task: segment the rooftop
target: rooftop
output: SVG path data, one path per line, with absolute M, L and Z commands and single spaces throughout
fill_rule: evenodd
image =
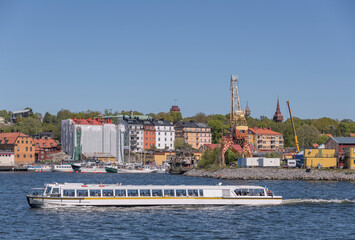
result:
M 355 137 L 333 137 L 329 139 L 328 142 L 331 139 L 332 139 L 339 144 L 355 144 Z
M 39 151 L 41 147 L 43 149 L 56 148 L 58 146 L 57 142 L 53 139 L 48 139 L 42 138 L 40 139 L 33 139 L 35 144 L 36 151 Z
M 28 135 L 18 132 L 13 132 L 15 133 L 0 133 L 0 144 L 6 144 L 11 145 L 15 144 L 16 139 L 20 136 L 27 137 Z
M 209 128 L 209 126 L 207 124 L 203 123 L 196 123 L 192 121 L 187 122 L 181 121 L 180 121 L 176 123 L 176 125 L 184 127 L 195 128 Z
M 261 128 L 255 127 L 253 128 L 249 128 L 249 132 L 250 130 L 253 134 L 262 135 L 282 135 L 282 134 L 271 130 L 271 128 Z

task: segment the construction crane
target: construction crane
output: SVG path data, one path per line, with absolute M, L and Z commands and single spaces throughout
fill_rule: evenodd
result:
M 293 130 L 295 141 L 296 147 L 298 152 L 300 152 L 298 139 L 297 136 L 295 127 L 292 115 L 289 101 L 285 101 L 287 102 L 290 116 L 290 118 Z
M 231 134 L 227 137 L 222 136 L 220 149 L 219 153 L 219 157 L 220 165 L 225 165 L 225 153 L 231 145 L 237 144 L 241 146 L 243 150 L 243 155 L 247 157 L 252 156 L 252 152 L 248 143 L 248 127 L 246 121 L 245 115 L 245 111 L 241 109 L 239 97 L 237 84 L 238 84 L 238 75 L 232 75 L 230 82 L 230 105 L 231 103 L 230 120 Z

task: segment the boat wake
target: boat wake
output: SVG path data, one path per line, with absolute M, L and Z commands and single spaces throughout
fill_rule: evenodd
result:
M 306 204 L 355 204 L 355 200 L 341 199 L 287 199 L 282 201 L 282 205 L 289 205 Z

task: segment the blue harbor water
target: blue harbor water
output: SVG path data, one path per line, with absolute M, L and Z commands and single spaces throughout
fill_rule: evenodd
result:
M 224 180 L 188 177 L 176 175 L 160 174 L 102 174 L 80 173 L 38 173 L 0 173 L 0 194 L 1 198 L 0 217 L 0 239 L 150 239 L 248 239 L 355 239 L 355 182 L 317 182 L 295 181 L 258 181 Z M 191 185 L 196 184 L 203 184 L 212 185 L 220 183 L 227 184 L 268 186 L 277 195 L 282 195 L 284 199 L 284 204 L 276 206 L 223 206 L 175 207 L 139 207 L 135 208 L 93 207 L 42 209 L 30 209 L 26 200 L 26 194 L 31 192 L 31 188 L 40 187 L 49 182 L 111 183 L 134 184 L 168 184 L 172 185 L 183 184 Z

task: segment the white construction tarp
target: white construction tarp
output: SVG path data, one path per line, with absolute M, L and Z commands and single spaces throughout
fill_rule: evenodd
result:
M 126 130 L 125 126 L 121 126 L 112 124 L 94 125 L 84 125 L 76 124 L 70 119 L 66 120 L 62 120 L 61 125 L 62 134 L 61 132 L 63 152 L 66 152 L 72 159 L 74 156 L 75 149 L 77 146 L 77 133 L 81 130 L 81 137 L 80 141 L 81 149 L 82 153 L 88 154 L 101 153 L 105 153 L 113 155 L 117 161 L 122 162 L 124 161 L 124 147 L 125 141 L 124 141 Z

